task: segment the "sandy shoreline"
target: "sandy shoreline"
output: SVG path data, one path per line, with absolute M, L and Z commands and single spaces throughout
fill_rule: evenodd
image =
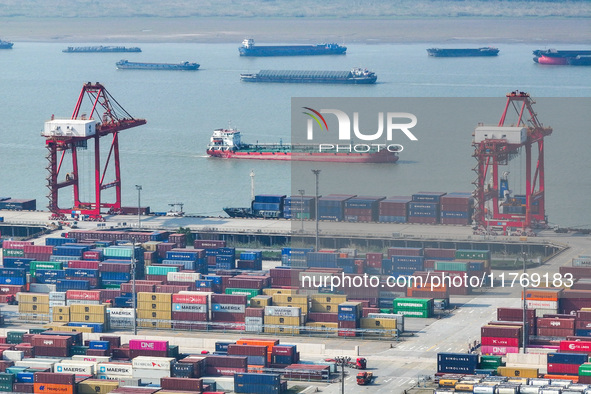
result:
M 591 45 L 591 20 L 586 18 L 475 18 L 359 19 L 249 18 L 98 18 L 30 19 L 11 17 L 0 19 L 0 38 L 16 42 L 58 42 L 71 43 L 88 42 L 92 43 L 157 42 L 234 43 L 240 43 L 245 37 L 253 37 L 258 42 L 280 42 L 307 43 L 328 42 L 373 44 L 426 42 L 483 44 L 490 43 L 529 43 L 541 45 L 567 43 Z

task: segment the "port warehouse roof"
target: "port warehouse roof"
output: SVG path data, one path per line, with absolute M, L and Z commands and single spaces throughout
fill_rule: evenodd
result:
M 274 78 L 272 77 L 295 78 L 347 78 L 351 76 L 351 71 L 326 71 L 304 70 L 262 70 L 257 73 L 257 76 L 262 77 L 267 77 Z

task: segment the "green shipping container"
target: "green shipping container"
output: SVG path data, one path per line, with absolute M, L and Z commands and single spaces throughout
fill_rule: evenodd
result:
M 102 287 L 104 289 L 120 289 L 120 284 L 103 284 Z
M 19 344 L 23 342 L 23 336 L 29 332 L 26 331 L 11 331 L 7 332 L 7 338 L 6 342 L 9 344 Z
M 392 313 L 393 311 L 393 309 L 389 309 L 383 308 L 381 310 L 380 308 L 380 313 Z
M 36 334 L 34 335 L 40 334 L 48 330 L 44 328 L 32 328 L 30 329 L 29 330 L 29 334 Z
M 3 249 L 3 256 L 6 257 L 24 257 L 24 250 L 20 249 Z
M 464 262 L 444 261 L 435 261 L 434 264 L 434 269 L 440 271 L 456 271 L 467 272 L 468 270 L 468 263 Z
M 175 358 L 178 359 L 179 357 L 179 346 L 175 345 L 169 345 L 167 349 L 167 357 L 171 358 Z
M 429 310 L 425 309 L 405 310 L 397 310 L 395 309 L 394 313 L 400 314 L 405 316 L 406 317 L 427 318 L 431 317 L 431 314 Z
M 486 260 L 490 260 L 490 251 L 486 250 L 456 250 L 455 257 L 457 259 L 471 259 Z
M 90 348 L 87 346 L 72 346 L 71 349 L 71 354 L 74 355 L 86 355 L 86 351 Z
M 500 356 L 488 355 L 482 355 L 480 359 L 480 369 L 492 369 L 496 370 L 499 366 L 504 366 L 504 363 L 502 361 L 502 357 Z
M 148 275 L 161 275 L 165 276 L 169 272 L 178 272 L 178 267 L 167 266 L 161 265 L 153 265 L 145 267 L 146 272 L 144 272 Z
M 103 254 L 105 257 L 120 258 L 131 259 L 132 257 L 132 248 L 130 247 L 108 247 L 103 249 Z
M 35 261 L 30 262 L 30 275 L 34 275 L 37 269 L 52 270 L 62 270 L 63 268 L 63 263 L 61 262 L 36 261 Z
M 431 307 L 433 303 L 432 299 L 407 298 L 400 298 L 393 301 L 393 305 L 394 309 L 410 309 L 427 308 Z
M 231 288 L 226 288 L 225 290 L 225 294 L 230 294 L 235 295 L 239 294 L 240 295 L 246 295 L 249 302 L 252 297 L 254 297 L 260 294 L 260 290 L 256 289 Z
M 591 363 L 586 363 L 579 366 L 579 376 L 591 376 Z

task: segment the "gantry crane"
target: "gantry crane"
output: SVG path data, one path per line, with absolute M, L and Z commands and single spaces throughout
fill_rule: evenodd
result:
M 46 122 L 42 134 L 46 139 L 48 169 L 47 186 L 49 190 L 48 199 L 48 207 L 52 214 L 51 219 L 63 219 L 68 212 L 77 211 L 82 215 L 86 215 L 92 220 L 102 220 L 102 212 L 106 210 L 117 213 L 121 208 L 121 182 L 118 135 L 120 131 L 145 124 L 146 120 L 133 118 L 110 94 L 102 84 L 89 82 L 83 85 L 71 119 L 57 119 L 52 116 L 51 120 Z M 83 202 L 80 198 L 80 175 L 78 160 L 78 150 L 87 148 L 89 140 L 94 142 L 94 201 Z M 72 186 L 73 208 L 63 208 L 59 206 L 59 190 Z M 105 162 L 101 164 L 100 143 L 101 137 L 109 137 L 110 145 Z M 104 190 L 115 187 L 115 202 L 104 202 L 101 195 Z M 114 178 L 105 180 L 112 159 L 114 166 Z M 68 153 L 71 154 L 71 168 L 65 170 Z M 87 101 L 90 106 L 88 115 L 81 109 Z
M 546 225 L 544 169 L 544 138 L 552 133 L 552 128 L 543 126 L 539 121 L 532 107 L 535 103 L 527 93 L 519 91 L 508 93 L 506 104 L 498 126 L 488 126 L 480 125 L 475 129 L 473 144 L 477 165 L 473 170 L 479 175 L 473 183 L 476 187 L 474 194 L 475 199 L 474 222 L 482 228 L 487 228 L 490 223 L 496 226 L 502 226 L 505 232 L 509 226 L 518 229 L 517 233 L 528 233 L 532 228 Z M 508 172 L 504 173 L 499 184 L 499 166 L 507 165 L 509 161 L 519 155 L 522 147 L 525 149 L 525 195 L 523 201 L 505 202 L 505 192 L 508 188 L 506 176 Z M 507 118 L 512 109 L 518 118 L 510 125 L 505 124 L 510 122 Z M 533 149 L 537 151 L 535 163 L 535 171 L 533 171 L 534 160 Z M 519 207 L 515 210 L 505 209 L 512 206 Z M 490 172 L 490 184 L 486 182 Z

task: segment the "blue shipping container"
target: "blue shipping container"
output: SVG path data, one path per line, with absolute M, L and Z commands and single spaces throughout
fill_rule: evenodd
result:
M 110 342 L 108 341 L 90 341 L 89 344 L 89 349 L 109 350 L 110 348 Z

